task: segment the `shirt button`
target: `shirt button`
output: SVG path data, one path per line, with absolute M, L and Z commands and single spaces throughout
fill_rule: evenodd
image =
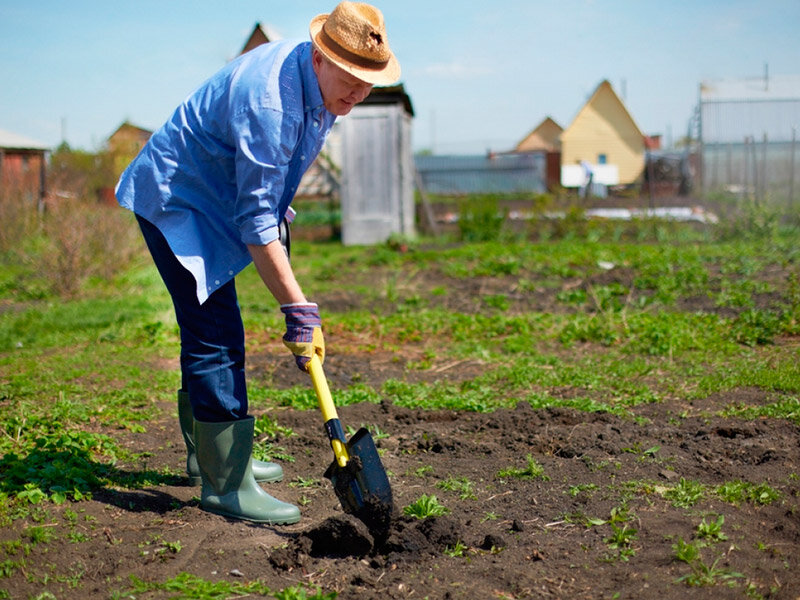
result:
M 319 127 L 319 123 L 318 122 L 314 122 L 313 125 L 313 127 L 317 128 Z
M 304 156 L 306 155 L 301 155 L 301 157 L 300 157 L 302 161 L 304 161 L 306 157 Z
M 220 285 L 220 281 L 219 280 L 215 280 L 215 285 L 218 285 L 216 286 Z
M 232 276 L 234 274 L 232 270 L 229 270 L 228 274 Z

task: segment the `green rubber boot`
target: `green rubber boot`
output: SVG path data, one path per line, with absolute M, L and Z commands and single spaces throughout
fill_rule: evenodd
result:
M 254 423 L 253 416 L 242 420 L 216 423 L 194 421 L 194 440 L 202 481 L 201 506 L 204 510 L 228 517 L 262 523 L 277 524 L 291 524 L 300 521 L 300 510 L 295 506 L 281 501 L 267 494 L 258 484 L 253 475 L 251 456 L 253 443 Z
M 196 486 L 201 484 L 201 477 L 196 457 L 195 444 L 193 438 L 194 421 L 188 393 L 180 389 L 178 393 L 178 412 L 181 431 L 187 450 L 187 457 L 186 470 L 190 485 Z M 254 478 L 259 482 L 280 482 L 283 478 L 283 470 L 281 466 L 275 463 L 252 459 L 252 467 Z

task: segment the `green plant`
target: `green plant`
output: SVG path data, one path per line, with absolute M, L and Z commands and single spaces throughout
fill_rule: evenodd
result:
M 569 486 L 567 493 L 573 498 L 578 496 L 583 492 L 593 492 L 600 488 L 595 484 L 577 484 L 579 485 Z
M 403 514 L 415 517 L 418 519 L 424 519 L 432 517 L 440 516 L 450 513 L 449 509 L 440 503 L 435 495 L 422 495 L 419 499 L 403 508 Z
M 694 587 L 711 586 L 734 579 L 745 578 L 742 573 L 717 568 L 717 564 L 722 557 L 718 557 L 711 565 L 708 565 L 698 558 L 690 563 L 693 572 L 678 578 L 677 582 L 682 582 L 689 586 Z
M 287 462 L 295 462 L 295 458 L 287 452 L 286 448 L 267 441 L 262 441 L 260 442 L 255 442 L 253 446 L 253 458 L 264 461 L 270 461 L 279 460 Z
M 500 470 L 497 474 L 497 478 L 514 478 L 524 480 L 531 480 L 535 479 L 550 480 L 544 471 L 544 467 L 535 460 L 532 455 L 528 454 L 526 458 L 527 463 L 524 468 L 519 468 L 511 467 Z
M 461 542 L 462 541 L 458 541 L 453 545 L 449 545 L 445 547 L 444 554 L 454 558 L 459 558 L 465 556 L 468 547 Z
M 697 546 L 693 543 L 687 542 L 682 538 L 678 538 L 678 541 L 672 545 L 674 559 L 690 564 L 691 564 L 698 559 L 700 552 Z
M 664 491 L 663 496 L 671 501 L 673 506 L 685 508 L 690 508 L 705 498 L 706 490 L 705 486 L 699 482 L 688 480 L 682 477 L 677 485 Z
M 293 428 L 281 426 L 276 419 L 267 414 L 262 414 L 255 419 L 254 424 L 254 432 L 257 437 L 263 435 L 272 438 L 276 438 L 280 436 L 287 437 L 294 435 Z
M 478 499 L 473 490 L 473 483 L 468 478 L 464 477 L 456 478 L 450 475 L 448 478 L 437 483 L 436 487 L 445 491 L 456 492 L 461 500 L 474 499 Z
M 715 521 L 707 522 L 705 517 L 698 526 L 696 535 L 699 539 L 711 542 L 718 542 L 727 540 L 727 536 L 722 531 L 722 526 L 724 523 L 724 515 L 719 515 Z
M 637 529 L 630 528 L 626 525 L 618 526 L 611 523 L 612 535 L 603 540 L 610 548 L 617 551 L 617 557 L 624 561 L 628 561 L 631 557 L 635 555 L 635 550 L 632 546 L 633 542 L 637 539 Z
M 739 480 L 734 480 L 720 485 L 715 489 L 715 493 L 723 500 L 729 503 L 736 505 L 746 502 L 756 505 L 767 505 L 780 499 L 780 493 L 766 483 L 756 484 Z

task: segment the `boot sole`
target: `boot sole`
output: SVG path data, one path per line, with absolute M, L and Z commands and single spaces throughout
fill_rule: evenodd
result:
M 301 517 L 286 519 L 257 519 L 244 516 L 223 511 L 208 507 L 201 506 L 202 509 L 206 511 L 220 516 L 257 523 L 273 525 L 289 525 L 294 524 L 300 521 Z

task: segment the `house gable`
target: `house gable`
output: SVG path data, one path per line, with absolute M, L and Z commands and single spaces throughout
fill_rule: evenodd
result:
M 552 118 L 548 116 L 516 146 L 514 152 L 533 152 L 537 151 L 554 152 L 559 152 L 561 145 L 560 137 L 564 129 L 555 122 Z
M 264 26 L 257 22 L 250 36 L 241 50 L 240 55 L 245 53 L 261 45 L 272 41 L 269 34 Z
M 603 81 L 561 135 L 562 149 L 562 166 L 576 164 L 583 160 L 593 164 L 604 162 L 609 165 L 615 165 L 619 171 L 619 184 L 631 184 L 638 180 L 643 173 L 645 157 L 645 137 L 608 81 Z

